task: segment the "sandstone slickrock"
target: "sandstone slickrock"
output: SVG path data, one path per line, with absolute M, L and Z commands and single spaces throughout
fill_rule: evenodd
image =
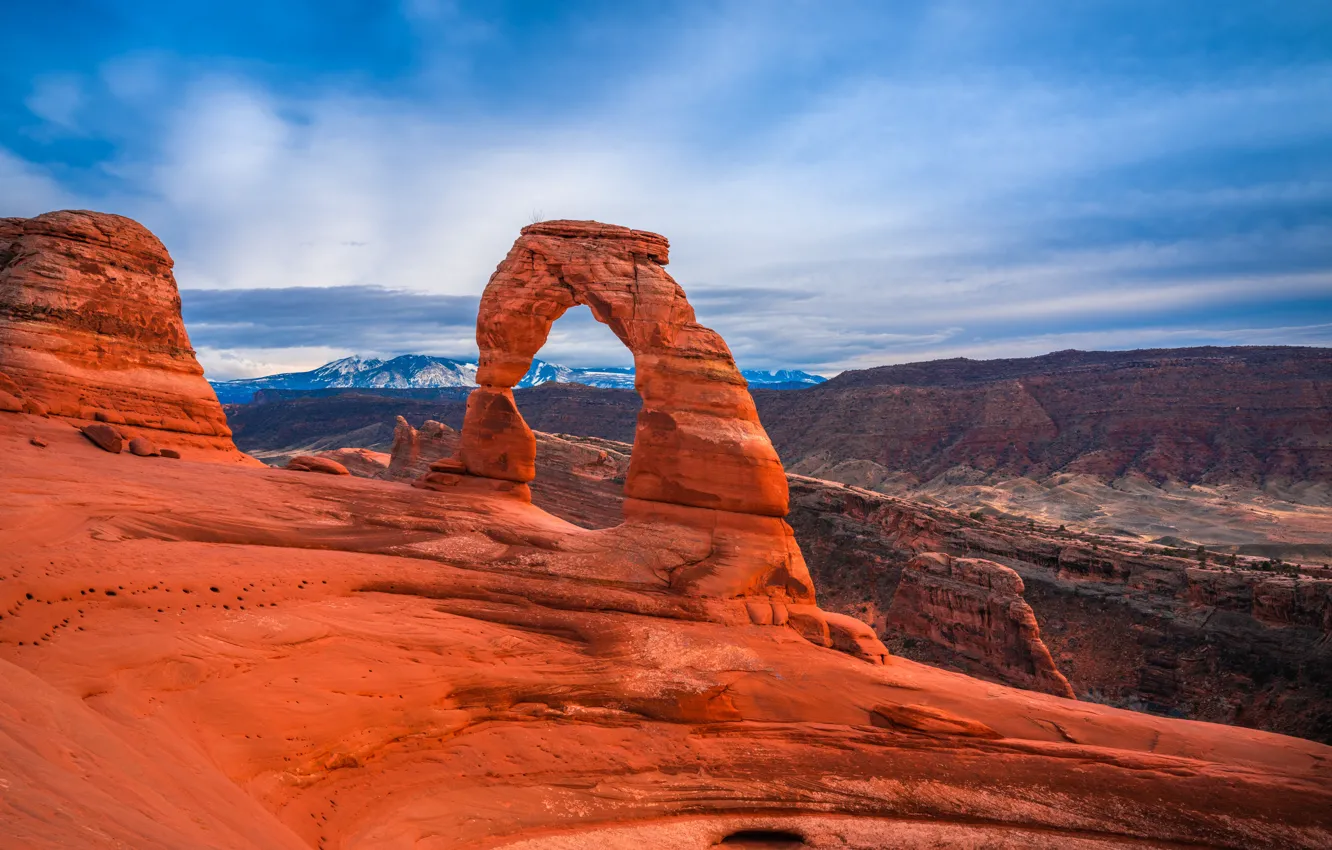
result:
M 1243 584 L 1255 590 L 1214 597 L 1228 607 L 1215 615 L 1203 571 L 1190 591 L 1182 596 L 1177 582 L 1154 580 L 1089 586 L 1078 577 L 1103 555 L 1129 564 L 1110 571 L 1119 577 L 1169 575 L 1196 565 L 1196 561 L 1143 552 L 1107 537 L 1098 545 L 1050 526 L 992 517 L 982 523 L 958 511 L 801 476 L 789 476 L 793 497 L 790 520 L 814 577 L 822 607 L 868 621 L 898 651 L 914 659 L 1017 686 L 1030 686 L 1030 677 L 1019 667 L 1008 670 L 982 665 L 951 648 L 901 631 L 887 616 L 905 564 L 920 552 L 938 551 L 1003 560 L 1024 576 L 1025 594 L 1044 630 L 1043 638 L 1080 698 L 1131 705 L 1177 716 L 1252 726 L 1332 742 L 1332 703 L 1326 698 L 1327 655 L 1321 613 L 1311 619 L 1308 612 L 1332 610 L 1316 602 L 1324 591 L 1317 568 L 1302 566 L 1300 580 L 1254 570 L 1274 553 L 1239 560 Z M 584 527 L 605 528 L 621 521 L 622 481 L 631 445 L 563 434 L 559 443 L 606 450 L 618 472 L 584 476 L 591 453 L 580 459 L 564 455 L 538 431 L 537 476 L 531 485 L 535 505 Z M 1061 576 L 1051 552 L 1061 548 L 1070 571 Z M 456 431 L 452 439 L 437 452 L 444 457 L 456 451 Z M 972 528 L 988 532 L 974 541 Z
M 1178 721 L 1006 688 L 897 658 L 875 666 L 808 641 L 775 622 L 804 618 L 803 606 L 681 595 L 632 571 L 617 530 L 579 530 L 519 500 L 346 477 L 337 481 L 213 464 L 96 463 L 99 450 L 61 422 L 0 417 L 6 486 L 0 488 L 0 759 L 8 786 L 0 797 L 0 845 L 21 847 L 434 848 L 709 848 L 735 836 L 798 833 L 807 844 L 860 850 L 949 846 L 1107 848 L 1125 845 L 1320 848 L 1332 841 L 1332 748 L 1262 732 Z M 52 443 L 54 452 L 22 448 L 30 432 Z
M 926 705 L 897 704 L 875 706 L 871 713 L 871 722 L 878 727 L 907 729 L 926 732 L 936 732 L 967 737 L 993 739 L 1004 737 L 983 723 L 970 718 L 958 716 Z
M 1023 581 L 1014 570 L 989 560 L 971 558 L 957 558 L 941 553 L 926 553 L 912 558 L 905 566 L 888 612 L 889 627 L 908 635 L 925 638 L 992 668 L 1006 680 L 1027 688 L 1074 699 L 1074 691 L 1053 660 L 1041 637 L 1034 613 L 1023 597 Z
M 350 474 L 347 468 L 342 464 L 327 458 L 315 456 L 298 456 L 291 459 L 284 468 L 291 470 L 344 476 Z
M 22 390 L 22 395 L 62 417 L 128 426 L 158 442 L 214 451 L 200 459 L 247 461 L 235 450 L 223 411 L 195 358 L 180 315 L 180 299 L 172 272 L 172 260 L 160 242 L 140 224 L 121 216 L 85 211 L 62 211 L 27 219 L 0 219 L 0 367 Z

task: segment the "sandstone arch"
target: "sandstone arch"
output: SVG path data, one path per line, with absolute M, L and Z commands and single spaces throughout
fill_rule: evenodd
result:
M 584 303 L 634 354 L 638 390 L 643 400 L 625 492 L 630 499 L 774 517 L 784 517 L 788 510 L 787 484 L 781 463 L 759 421 L 754 403 L 722 337 L 698 323 L 683 290 L 664 270 L 669 250 L 666 238 L 655 234 L 596 222 L 552 221 L 527 226 L 490 280 L 481 299 L 477 328 L 480 363 L 477 377 L 480 388 L 469 397 L 460 456 L 470 474 L 522 483 L 534 478 L 535 441 L 514 403 L 511 388 L 525 375 L 555 321 L 569 308 Z
M 814 588 L 791 528 L 783 519 L 788 510 L 788 489 L 783 467 L 760 421 L 748 390 L 721 335 L 699 324 L 682 288 L 664 270 L 670 248 L 662 235 L 588 221 L 552 221 L 526 226 L 486 286 L 478 313 L 479 387 L 469 396 L 458 460 L 431 467 L 446 476 L 453 471 L 496 481 L 494 490 L 528 498 L 526 483 L 535 477 L 535 439 L 515 405 L 512 388 L 524 376 L 555 322 L 568 308 L 583 303 L 634 353 L 637 389 L 643 400 L 625 488 L 624 525 L 605 531 L 615 562 L 600 565 L 607 574 L 623 574 L 624 563 L 631 562 L 652 582 L 664 578 L 672 590 L 694 596 L 760 599 L 747 614 L 756 622 L 781 625 L 799 618 L 787 603 L 813 609 Z M 808 618 L 822 634 L 811 639 L 831 645 L 821 612 Z

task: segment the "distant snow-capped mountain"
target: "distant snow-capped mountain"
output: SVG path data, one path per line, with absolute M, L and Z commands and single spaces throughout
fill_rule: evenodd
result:
M 366 388 L 389 389 L 462 387 L 476 387 L 477 362 L 424 355 L 403 355 L 387 360 L 352 356 L 334 361 L 307 372 L 281 374 L 257 378 L 210 382 L 222 403 L 249 403 L 257 391 L 267 389 L 304 390 L 335 388 Z M 523 388 L 548 383 L 576 383 L 605 388 L 634 388 L 634 370 L 630 367 L 578 368 L 534 360 L 531 368 L 517 386 Z M 742 374 L 753 387 L 788 389 L 815 385 L 824 381 L 823 377 L 795 370 L 762 371 L 758 370 L 742 370 Z

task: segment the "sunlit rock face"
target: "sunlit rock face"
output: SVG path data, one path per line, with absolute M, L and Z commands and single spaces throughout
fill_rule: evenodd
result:
M 180 315 L 180 299 L 172 271 L 172 260 L 161 242 L 140 224 L 120 216 L 84 211 L 61 211 L 26 219 L 0 219 L 0 369 L 22 388 L 24 396 L 41 403 L 52 414 L 73 419 L 101 421 L 127 429 L 126 435 L 145 432 L 158 442 L 191 450 L 216 450 L 229 459 L 239 459 L 223 412 L 196 359 Z
M 635 357 L 636 386 L 643 400 L 625 487 L 625 536 L 657 535 L 656 526 L 686 528 L 708 546 L 704 557 L 670 572 L 670 586 L 692 595 L 772 597 L 776 604 L 813 604 L 814 595 L 805 564 L 784 517 L 789 507 L 785 473 L 759 419 L 747 387 L 721 335 L 699 324 L 682 288 L 665 271 L 669 250 L 666 238 L 656 234 L 588 221 L 550 221 L 526 227 L 489 282 L 481 298 L 477 327 L 479 388 L 469 396 L 459 457 L 469 475 L 523 484 L 535 478 L 536 439 L 517 408 L 511 389 L 526 375 L 555 322 L 567 309 L 582 303 L 626 345 Z
M 475 413 L 469 405 L 469 423 L 475 421 L 487 437 L 493 427 L 521 429 L 512 419 L 510 390 L 526 373 L 556 319 L 575 304 L 586 304 L 598 320 L 608 325 L 634 355 L 639 393 L 643 398 L 626 492 L 631 498 L 743 513 L 782 517 L 787 511 L 786 484 L 781 464 L 758 419 L 754 403 L 725 343 L 717 333 L 698 324 L 682 288 L 666 272 L 668 242 L 655 234 L 591 222 L 553 221 L 527 227 L 490 280 L 481 300 L 477 336 L 480 353 Z M 512 470 L 497 459 L 510 446 L 471 444 L 465 435 L 463 453 L 470 471 L 496 477 L 531 475 L 524 459 L 511 458 Z

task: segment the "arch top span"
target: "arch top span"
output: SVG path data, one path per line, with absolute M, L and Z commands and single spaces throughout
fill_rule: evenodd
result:
M 469 399 L 462 438 L 462 461 L 470 474 L 521 482 L 534 478 L 535 441 L 513 402 L 512 388 L 524 377 L 557 319 L 571 307 L 582 303 L 626 345 L 634 357 L 637 390 L 643 399 L 625 492 L 633 500 L 775 517 L 788 513 L 788 495 L 784 469 L 758 418 L 754 402 L 724 340 L 714 331 L 699 324 L 683 290 L 664 269 L 669 260 L 669 242 L 658 234 L 590 221 L 552 221 L 526 226 L 485 287 L 478 316 L 479 386 Z

